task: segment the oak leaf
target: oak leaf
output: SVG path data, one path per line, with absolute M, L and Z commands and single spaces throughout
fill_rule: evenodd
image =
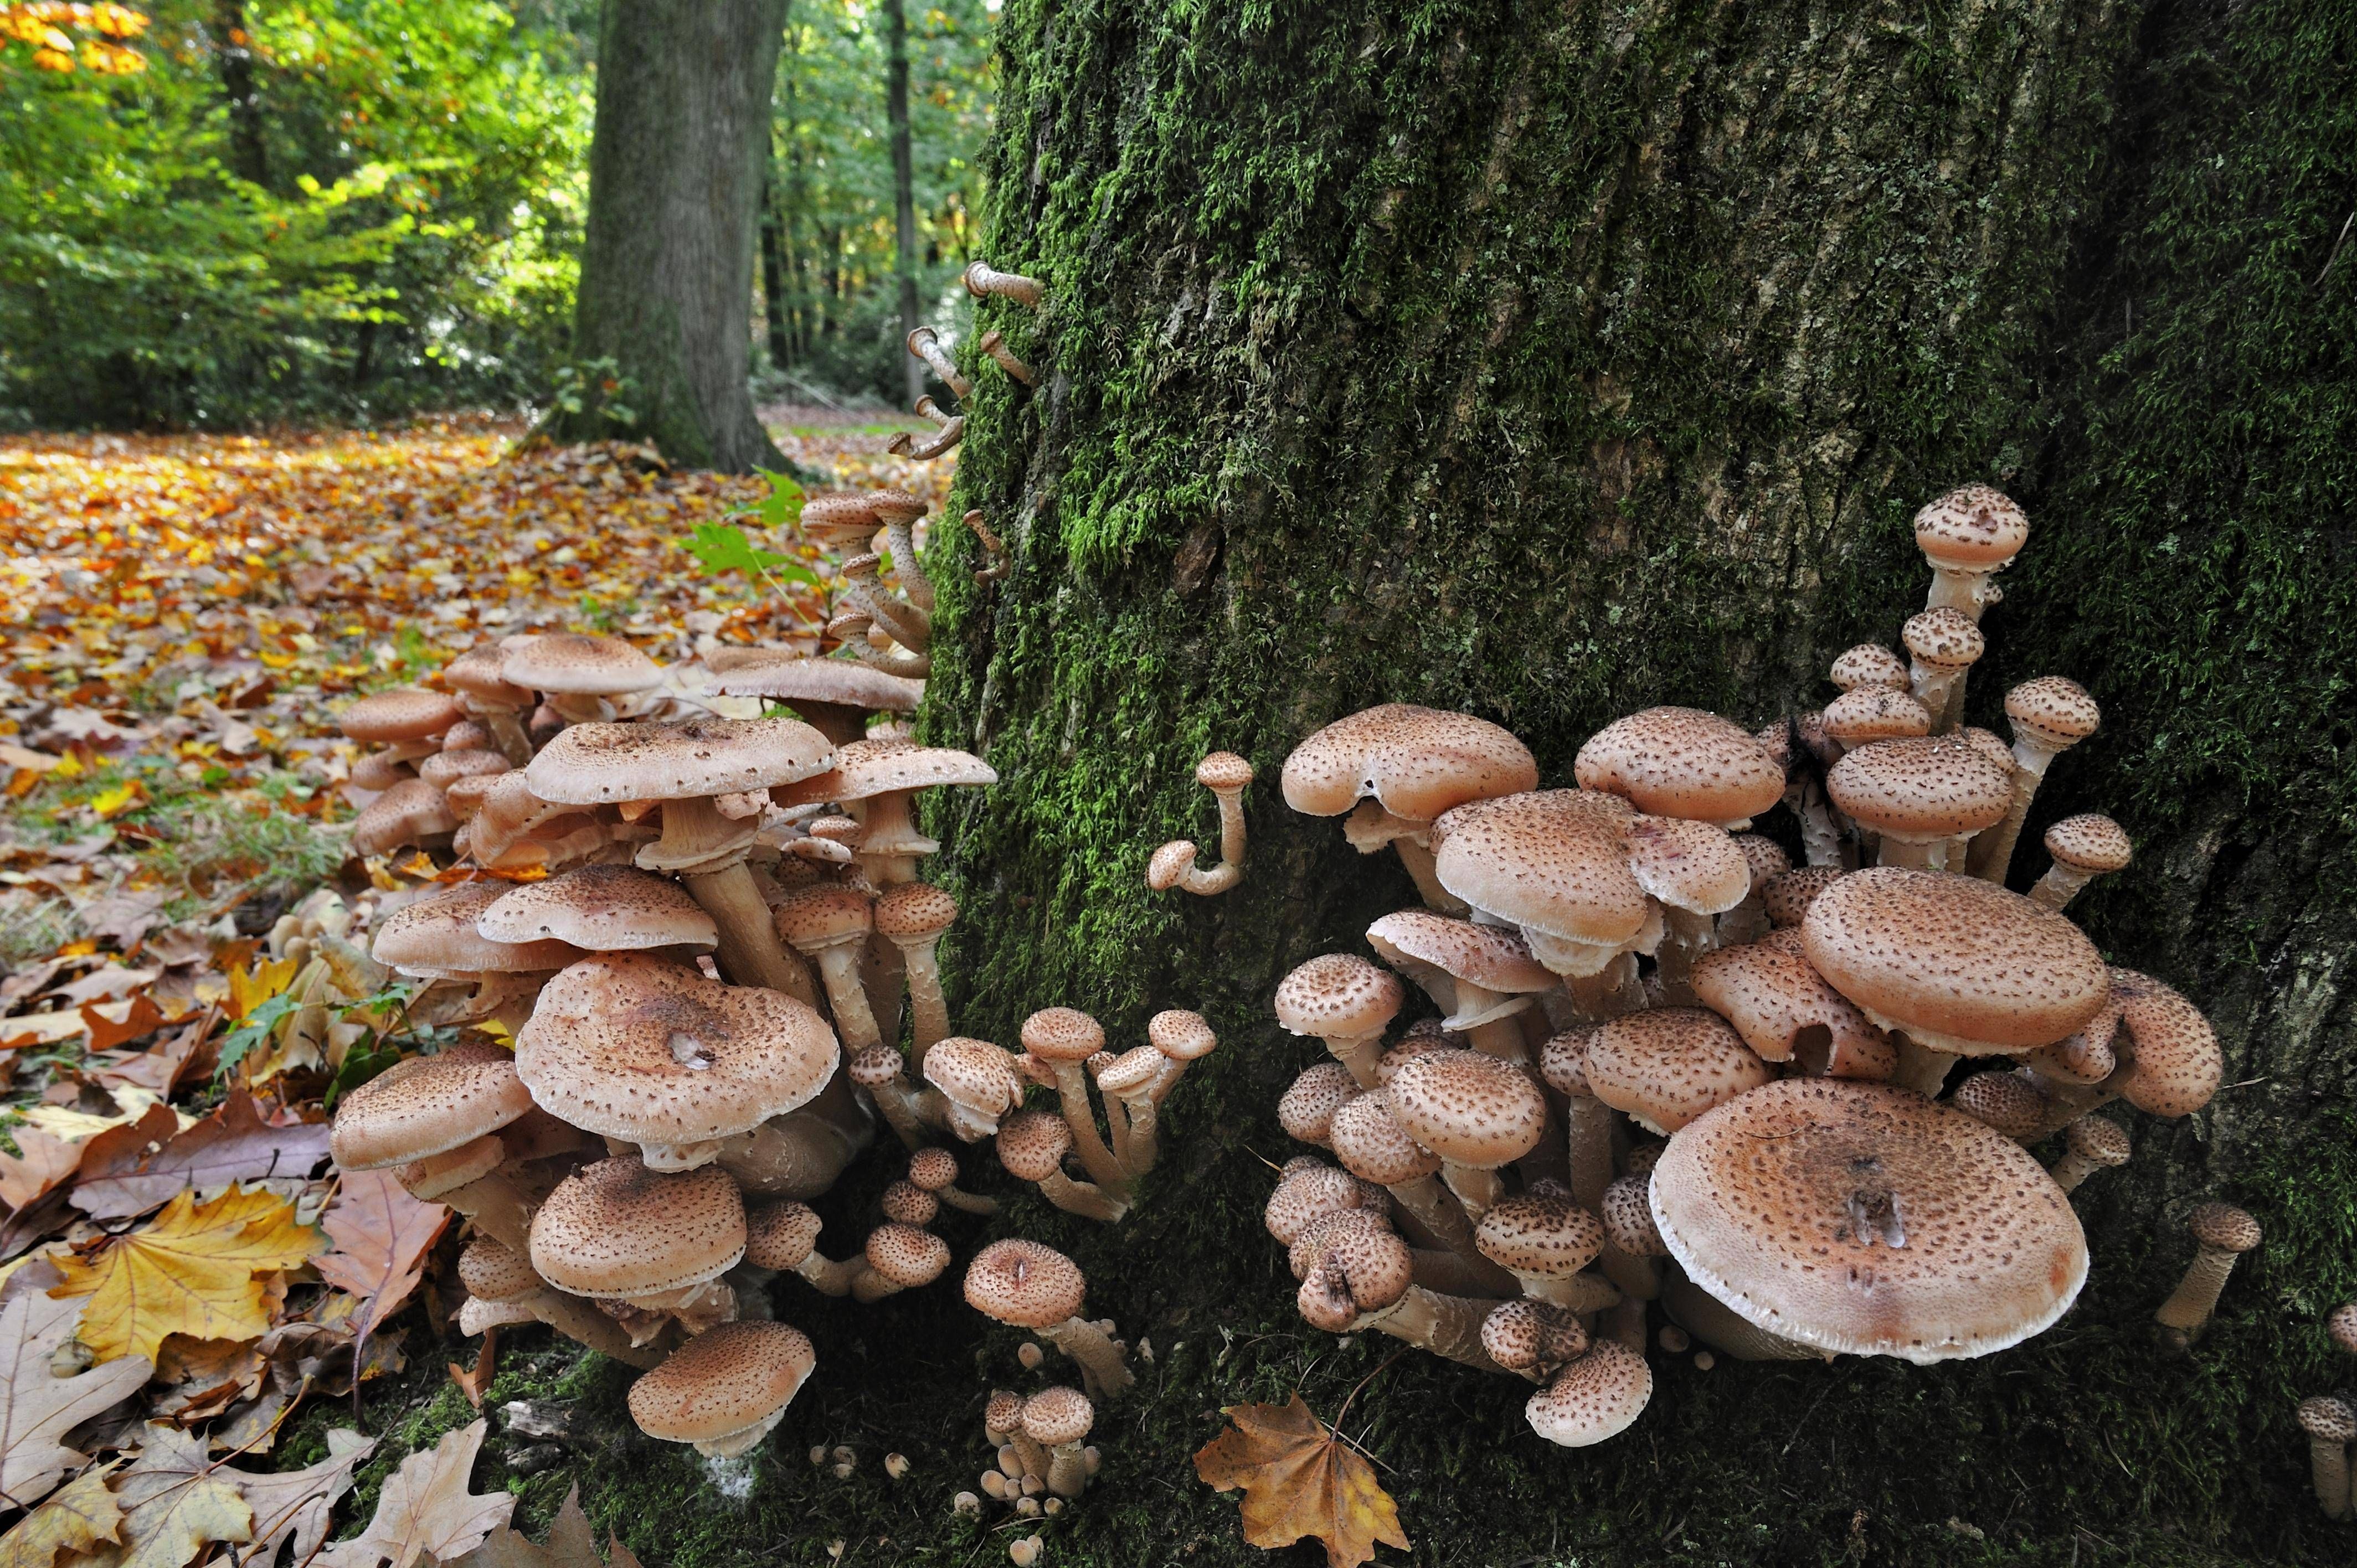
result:
M 213 1192 L 234 1183 L 264 1187 L 290 1197 L 328 1157 L 328 1125 L 322 1123 L 274 1124 L 264 1120 L 252 1095 L 234 1092 L 217 1112 L 174 1133 L 160 1146 L 93 1147 L 71 1196 L 74 1206 L 95 1219 L 121 1219 L 155 1209 L 186 1189 Z
M 322 1227 L 336 1250 L 316 1260 L 320 1277 L 362 1301 L 354 1326 L 359 1342 L 400 1308 L 420 1283 L 425 1255 L 447 1228 L 452 1211 L 441 1204 L 420 1201 L 406 1191 L 390 1170 L 345 1172 L 335 1199 L 322 1219 Z
M 52 1299 L 35 1283 L 32 1269 L 47 1279 L 52 1272 L 46 1261 L 37 1259 L 0 1315 L 0 1498 L 9 1507 L 27 1507 L 48 1493 L 68 1469 L 82 1466 L 87 1456 L 59 1441 L 65 1433 L 133 1394 L 146 1381 L 153 1365 L 144 1359 L 125 1358 L 64 1378 L 52 1375 L 52 1356 L 73 1335 L 80 1310 L 76 1304 Z
M 300 1470 L 270 1474 L 234 1473 L 253 1515 L 253 1543 L 234 1554 L 240 1568 L 271 1568 L 285 1548 L 291 1564 L 307 1564 L 327 1537 L 333 1506 L 353 1486 L 355 1470 L 374 1452 L 375 1441 L 349 1429 L 333 1428 L 326 1434 L 329 1457 Z
M 106 1483 L 113 1466 L 88 1471 L 52 1495 L 0 1538 L 0 1568 L 49 1568 L 60 1552 L 87 1552 L 102 1543 L 119 1541 L 123 1513 Z
M 113 1491 L 122 1512 L 119 1543 L 97 1545 L 74 1568 L 184 1568 L 212 1542 L 243 1542 L 252 1540 L 253 1511 L 238 1488 L 241 1474 L 210 1462 L 207 1439 L 167 1424 L 151 1423 L 145 1428 L 140 1449 L 131 1465 L 115 1477 Z
M 179 1332 L 199 1339 L 244 1339 L 258 1337 L 271 1326 L 270 1299 L 263 1275 L 300 1266 L 318 1246 L 317 1232 L 296 1223 L 293 1204 L 271 1193 L 235 1186 L 201 1205 L 191 1191 L 178 1194 L 146 1229 L 117 1239 L 90 1261 L 64 1256 L 58 1264 L 63 1282 L 51 1294 L 62 1298 L 87 1297 L 79 1336 L 102 1363 L 130 1354 L 153 1364 L 165 1336 Z
M 1243 1489 L 1242 1515 L 1245 1541 L 1265 1550 L 1284 1546 L 1312 1535 L 1327 1546 L 1329 1568 L 1353 1568 L 1372 1559 L 1377 1541 L 1408 1550 L 1393 1498 L 1381 1487 L 1368 1461 L 1323 1426 L 1297 1392 L 1287 1405 L 1250 1404 L 1224 1409 L 1231 1424 L 1194 1455 L 1200 1478 L 1218 1490 Z
M 445 1435 L 434 1450 L 411 1455 L 383 1484 L 376 1513 L 362 1535 L 336 1545 L 316 1560 L 319 1568 L 376 1568 L 388 1561 L 393 1568 L 410 1568 L 427 1553 L 445 1561 L 473 1550 L 494 1529 L 507 1524 L 517 1499 L 505 1493 L 475 1496 L 468 1491 L 469 1477 L 489 1422 L 480 1420 Z
M 535 1544 L 505 1525 L 494 1530 L 479 1547 L 445 1564 L 443 1568 L 601 1568 L 592 1528 L 579 1503 L 578 1483 L 570 1487 L 544 1544 Z M 603 1568 L 640 1568 L 638 1559 L 617 1537 L 610 1534 Z

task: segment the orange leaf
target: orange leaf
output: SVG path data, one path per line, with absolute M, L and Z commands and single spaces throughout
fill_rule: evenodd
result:
M 495 1325 L 485 1329 L 480 1348 L 474 1368 L 469 1371 L 455 1362 L 447 1363 L 452 1380 L 473 1409 L 479 1412 L 495 1371 L 497 1328 Z
M 106 1017 L 94 1004 L 83 1004 L 80 1012 L 89 1033 L 88 1050 L 94 1053 L 112 1050 L 155 1031 L 169 1021 L 151 997 L 144 991 L 135 997 L 124 1020 L 119 1024 Z
M 1200 1478 L 1218 1490 L 1243 1488 L 1242 1519 L 1246 1541 L 1264 1549 L 1278 1548 L 1312 1535 L 1325 1542 L 1330 1568 L 1351 1568 L 1373 1559 L 1376 1542 L 1409 1549 L 1393 1498 L 1379 1486 L 1370 1463 L 1320 1423 L 1297 1391 L 1287 1406 L 1256 1404 L 1225 1408 L 1231 1425 L 1194 1455 Z

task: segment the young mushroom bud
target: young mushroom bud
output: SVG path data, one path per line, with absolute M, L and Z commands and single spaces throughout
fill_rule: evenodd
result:
M 963 1036 L 951 1036 L 936 1043 L 927 1058 L 923 1075 L 946 1099 L 950 1130 L 961 1140 L 971 1143 L 994 1134 L 999 1129 L 1000 1119 L 1021 1106 L 1024 1089 L 1013 1055 L 991 1043 Z
M 969 293 L 979 300 L 995 295 L 1006 297 L 1035 309 L 1040 302 L 1044 286 L 1039 280 L 1020 274 L 998 270 L 985 262 L 975 261 L 965 269 L 962 278 Z
M 929 326 L 920 326 L 908 334 L 905 346 L 912 356 L 921 360 L 961 399 L 970 396 L 973 389 L 971 381 L 961 372 L 942 344 L 935 329 Z
M 629 1391 L 628 1405 L 640 1428 L 651 1437 L 693 1444 L 699 1452 L 713 1457 L 730 1457 L 748 1452 L 778 1424 L 791 1400 L 815 1366 L 815 1350 L 805 1335 L 789 1326 L 770 1322 L 738 1322 L 720 1325 L 696 1336 L 657 1368 L 638 1379 Z
M 1032 369 L 1017 356 L 1006 344 L 1002 332 L 995 328 L 983 335 L 977 345 L 981 350 L 991 357 L 1009 377 L 1026 386 L 1036 385 L 1036 375 Z
M 2089 813 L 2061 819 L 2048 829 L 2043 840 L 2053 864 L 2027 895 L 2032 901 L 2057 912 L 2064 909 L 2079 891 L 2098 876 L 2124 870 L 2131 861 L 2132 846 L 2124 830 L 2106 815 Z
M 816 1251 L 822 1222 L 818 1215 L 804 1203 L 791 1201 L 750 1208 L 746 1216 L 747 1241 L 743 1260 L 756 1267 L 780 1273 L 792 1272 L 826 1295 L 841 1296 L 849 1294 L 865 1260 L 835 1262 Z
M 2109 1119 L 2090 1115 L 2072 1122 L 2065 1130 L 2066 1150 L 2049 1171 L 2059 1188 L 2067 1194 L 2072 1191 L 2097 1170 L 2124 1165 L 2131 1155 L 2131 1146 L 2127 1133 Z
M 1277 1114 L 1280 1124 L 1290 1137 L 1320 1147 L 1330 1147 L 1330 1124 L 1335 1112 L 1362 1091 L 1342 1064 L 1329 1060 L 1314 1064 L 1301 1072 L 1278 1102 Z
M 1881 645 L 1869 643 L 1852 647 L 1835 660 L 1829 672 L 1833 683 L 1845 693 L 1866 688 L 1876 688 L 1905 693 L 1910 688 L 1910 673 L 1907 662 Z
M 1292 1034 L 1319 1037 L 1363 1089 L 1376 1086 L 1375 1065 L 1383 1036 L 1405 998 L 1402 984 L 1394 974 L 1353 955 L 1335 954 L 1313 958 L 1289 972 L 1275 993 L 1274 1006 L 1278 1022 Z
M 942 1204 L 936 1196 L 906 1178 L 898 1178 L 887 1185 L 879 1198 L 879 1207 L 887 1219 L 894 1223 L 923 1229 L 930 1226 L 937 1217 Z
M 1082 1447 L 1093 1424 L 1093 1405 L 1082 1392 L 1068 1387 L 1056 1386 L 1042 1391 L 1024 1402 L 1020 1417 L 1020 1429 L 1030 1441 L 1048 1449 L 1045 1478 L 1048 1490 L 1061 1498 L 1078 1498 L 1085 1490 L 1088 1475 Z
M 1955 727 L 1951 714 L 1959 713 L 1966 672 L 1986 650 L 1986 639 L 1975 618 L 1953 608 L 1943 607 L 1925 610 L 1906 621 L 1901 636 L 1910 654 L 1910 687 L 1912 696 L 1931 718 L 1935 732 Z
M 1566 1447 L 1587 1446 L 1609 1439 L 1631 1424 L 1650 1400 L 1653 1380 L 1641 1352 L 1606 1338 L 1562 1369 L 1552 1382 L 1530 1397 L 1525 1406 L 1525 1418 L 1537 1435 Z M 1637 1306 L 1641 1325 L 1641 1304 L 1628 1304 Z
M 2197 1243 L 2197 1253 L 2177 1288 L 2155 1313 L 2155 1321 L 2176 1337 L 2175 1342 L 2190 1343 L 2208 1322 L 2238 1257 L 2258 1246 L 2262 1237 L 2258 1222 L 2244 1210 L 2220 1202 L 2198 1206 L 2189 1218 L 2189 1227 Z
M 2017 686 L 2007 694 L 2005 707 L 2013 732 L 2011 798 L 2007 814 L 1995 828 L 1981 834 L 1972 846 L 1969 864 L 1971 874 L 2002 885 L 2030 804 L 2052 759 L 2097 731 L 2101 717 L 2099 704 L 2079 683 L 2063 677 L 2042 677 Z
M 2328 1337 L 2335 1348 L 2347 1355 L 2357 1356 L 2357 1302 L 2348 1302 L 2335 1307 L 2326 1317 L 2325 1324 Z
M 1596 1216 L 1574 1204 L 1566 1188 L 1550 1180 L 1501 1200 L 1483 1216 L 1476 1231 L 1476 1245 L 1486 1258 L 1514 1274 L 1526 1296 L 1573 1312 L 1596 1312 L 1617 1302 L 1620 1293 L 1602 1277 L 1584 1272 L 1602 1252 L 1607 1234 Z
M 939 1238 L 912 1224 L 893 1222 L 879 1226 L 870 1233 L 864 1249 L 864 1262 L 855 1274 L 851 1293 L 861 1303 L 872 1303 L 897 1292 L 932 1283 L 945 1271 L 951 1260 L 948 1245 Z
M 2357 1439 L 2357 1409 L 2337 1395 L 2323 1395 L 2302 1400 L 2298 1411 L 2298 1421 L 2309 1440 L 2312 1480 L 2319 1505 L 2328 1519 L 2338 1520 L 2348 1516 L 2351 1499 L 2350 1443 Z
M 1246 836 L 1242 803 L 1243 790 L 1253 781 L 1254 771 L 1248 760 L 1225 751 L 1208 754 L 1195 769 L 1195 779 L 1217 797 L 1222 818 L 1221 863 L 1206 872 L 1194 865 L 1200 851 L 1190 841 L 1178 840 L 1164 844 L 1149 860 L 1147 885 L 1157 892 L 1176 886 L 1194 895 L 1210 897 L 1234 888 L 1242 879 L 1245 864 Z
M 1126 1123 L 1125 1136 L 1118 1152 L 1125 1173 L 1134 1178 L 1143 1177 L 1155 1163 L 1158 1151 L 1158 1112 L 1153 1091 L 1169 1063 L 1160 1051 L 1149 1045 L 1137 1047 L 1092 1069 L 1099 1093 L 1106 1099 L 1109 1118 L 1117 1104 Z M 1113 1124 L 1120 1130 L 1124 1122 L 1117 1120 Z
M 963 1212 L 983 1215 L 996 1214 L 998 1207 L 994 1199 L 963 1191 L 956 1186 L 959 1174 L 956 1157 L 949 1149 L 936 1147 L 915 1150 L 910 1158 L 908 1180 L 942 1203 Z

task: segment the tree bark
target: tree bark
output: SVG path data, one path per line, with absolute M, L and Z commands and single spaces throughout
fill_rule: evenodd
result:
M 253 56 L 242 0 L 216 0 L 213 23 L 216 55 L 230 121 L 231 167 L 239 178 L 263 188 L 268 185 L 268 160 L 262 105 L 253 73 Z
M 909 114 L 908 40 L 904 0 L 881 0 L 888 31 L 887 106 L 895 192 L 896 268 L 902 334 L 913 332 L 920 321 L 918 293 L 912 148 Z M 912 356 L 902 357 L 908 397 L 912 405 L 925 392 L 924 366 Z
M 600 17 L 597 103 L 590 157 L 590 199 L 576 315 L 576 360 L 615 361 L 635 418 L 620 430 L 591 406 L 577 415 L 553 415 L 550 429 L 563 439 L 595 439 L 629 432 L 648 437 L 676 465 L 735 471 L 787 466 L 754 414 L 748 384 L 755 212 L 769 134 L 769 112 L 784 13 L 783 0 L 605 0 Z

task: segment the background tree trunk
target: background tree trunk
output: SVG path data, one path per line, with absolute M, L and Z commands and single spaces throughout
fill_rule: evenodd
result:
M 769 113 L 784 12 L 783 0 L 606 0 L 600 16 L 597 103 L 590 161 L 591 188 L 576 318 L 576 360 L 613 360 L 626 381 L 634 420 L 619 430 L 590 407 L 576 416 L 554 415 L 550 428 L 566 439 L 597 439 L 621 433 L 642 434 L 676 464 L 733 471 L 787 466 L 756 419 L 747 384 L 756 206 L 770 131 Z
M 888 35 L 887 111 L 894 171 L 895 202 L 896 270 L 902 334 L 912 332 L 920 322 L 917 272 L 912 145 L 909 115 L 908 31 L 903 0 L 881 0 Z M 925 392 L 925 371 L 922 363 L 911 356 L 902 359 L 909 401 L 913 404 Z

